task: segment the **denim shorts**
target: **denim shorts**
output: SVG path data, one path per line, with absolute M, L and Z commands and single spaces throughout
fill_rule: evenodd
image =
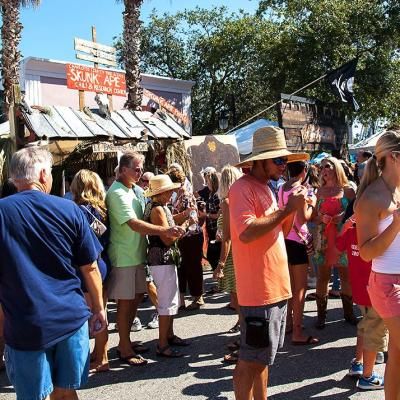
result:
M 88 321 L 83 326 L 70 336 L 47 349 L 36 351 L 20 351 L 6 345 L 4 354 L 6 365 L 7 374 L 16 392 L 17 400 L 42 400 L 52 393 L 55 387 L 66 389 L 77 389 L 83 384 L 87 382 L 89 367 L 89 344 Z

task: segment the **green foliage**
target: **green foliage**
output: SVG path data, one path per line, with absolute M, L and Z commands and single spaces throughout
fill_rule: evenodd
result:
M 230 108 L 230 128 L 277 101 L 281 92 L 290 93 L 355 57 L 360 57 L 355 86 L 356 99 L 362 107 L 358 115 L 361 120 L 366 122 L 384 117 L 391 122 L 399 121 L 398 108 L 400 93 L 400 69 L 398 53 L 400 38 L 400 3 L 396 0 L 261 0 L 257 15 L 252 15 L 242 12 L 230 14 L 224 7 L 208 10 L 199 8 L 174 14 L 157 15 L 154 11 L 142 32 L 141 66 L 143 72 L 195 81 L 192 100 L 193 130 L 195 134 L 210 134 L 218 131 L 218 115 L 223 106 Z M 327 102 L 338 102 L 326 85 L 321 82 L 298 95 L 318 98 Z M 350 108 L 340 103 L 350 118 L 354 117 Z M 271 111 L 266 117 L 274 117 L 275 109 Z

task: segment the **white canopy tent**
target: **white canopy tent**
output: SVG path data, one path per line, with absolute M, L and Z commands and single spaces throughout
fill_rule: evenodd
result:
M 255 132 L 260 128 L 268 126 L 278 126 L 277 122 L 265 119 L 259 119 L 252 123 L 236 130 L 231 132 L 230 135 L 235 135 L 239 153 L 242 156 L 250 154 L 252 151 L 252 139 Z
M 382 130 L 367 138 L 355 144 L 349 146 L 349 149 L 350 153 L 356 153 L 360 150 L 368 151 L 372 151 L 373 152 L 375 147 L 378 140 L 384 132 L 383 130 Z

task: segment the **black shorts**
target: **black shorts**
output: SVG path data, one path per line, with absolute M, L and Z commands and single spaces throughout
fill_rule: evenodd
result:
M 285 238 L 286 251 L 287 249 L 288 263 L 291 265 L 295 265 L 308 264 L 309 262 L 305 244 L 303 244 L 292 240 L 286 239 Z

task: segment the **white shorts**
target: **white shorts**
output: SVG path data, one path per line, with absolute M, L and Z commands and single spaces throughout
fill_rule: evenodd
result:
M 160 316 L 167 316 L 176 315 L 178 311 L 179 301 L 178 279 L 175 265 L 157 265 L 155 266 L 149 266 L 150 271 L 153 278 L 153 281 L 157 289 L 158 306 L 157 310 Z

